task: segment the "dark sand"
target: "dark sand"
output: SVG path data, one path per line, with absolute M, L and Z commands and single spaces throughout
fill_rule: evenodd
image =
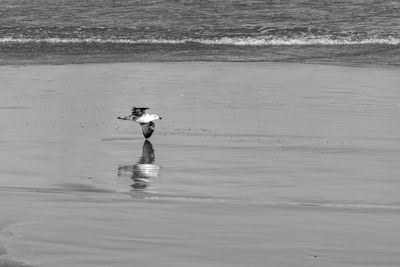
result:
M 139 266 L 399 266 L 400 180 L 400 122 L 400 76 L 397 68 L 361 68 L 292 64 L 250 63 L 129 63 L 113 64 L 0 66 L 0 118 L 3 123 L 0 134 L 0 266 Z M 155 161 L 145 162 L 141 159 L 144 140 L 138 125 L 115 119 L 119 115 L 127 115 L 132 104 L 150 106 L 153 112 L 163 117 L 150 141 L 154 151 Z

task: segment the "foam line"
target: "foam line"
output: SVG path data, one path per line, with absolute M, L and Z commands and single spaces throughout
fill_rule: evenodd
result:
M 273 46 L 286 45 L 290 46 L 303 45 L 366 45 L 378 44 L 383 45 L 400 45 L 400 38 L 368 38 L 356 40 L 349 38 L 342 38 L 334 39 L 326 37 L 315 37 L 293 38 L 264 38 L 242 37 L 232 38 L 228 37 L 224 37 L 216 39 L 195 39 L 191 38 L 174 40 L 164 39 L 141 39 L 137 40 L 129 39 L 117 39 L 87 38 L 39 38 L 41 39 L 28 38 L 2 37 L 4 38 L 0 38 L 0 43 L 6 44 L 9 43 L 18 43 L 22 44 L 27 43 L 38 43 L 61 44 L 83 44 L 87 43 L 104 44 L 173 44 L 182 44 L 195 43 L 207 45 L 223 45 L 246 46 Z

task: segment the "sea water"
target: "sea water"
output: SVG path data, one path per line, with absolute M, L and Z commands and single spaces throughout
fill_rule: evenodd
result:
M 399 65 L 400 23 L 400 3 L 396 1 L 293 1 L 236 1 L 232 0 L 214 1 L 163 0 L 135 1 L 45 1 L 32 1 L 3 0 L 0 4 L 0 64 L 9 64 L 19 60 L 27 62 L 52 62 L 58 63 L 71 62 L 154 61 L 191 61 L 196 60 L 219 61 L 279 61 L 316 62 L 348 64 L 368 64 Z

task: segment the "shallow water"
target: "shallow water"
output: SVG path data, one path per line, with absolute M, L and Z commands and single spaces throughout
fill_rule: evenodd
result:
M 0 219 L 0 257 L 38 266 L 130 266 L 134 265 L 201 266 L 285 265 L 308 266 L 316 260 L 327 266 L 364 266 L 368 262 L 395 267 L 400 260 L 396 252 L 400 241 L 397 231 L 400 211 L 398 190 L 400 126 L 398 122 L 400 92 L 396 89 L 400 79 L 397 69 L 357 68 L 291 64 L 241 63 L 137 63 L 124 64 L 0 67 L 1 90 L 0 115 L 4 126 L 0 133 L 0 208 L 3 215 Z M 138 125 L 115 119 L 120 115 L 128 115 L 131 105 L 151 106 L 153 112 L 164 118 L 156 124 L 156 132 L 146 144 Z

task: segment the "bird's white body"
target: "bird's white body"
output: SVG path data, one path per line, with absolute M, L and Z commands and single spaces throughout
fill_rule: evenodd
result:
M 160 117 L 156 115 L 152 114 L 146 114 L 148 113 L 144 114 L 140 117 L 135 120 L 137 122 L 141 124 L 144 123 L 149 123 L 155 120 L 161 119 L 160 118 Z

